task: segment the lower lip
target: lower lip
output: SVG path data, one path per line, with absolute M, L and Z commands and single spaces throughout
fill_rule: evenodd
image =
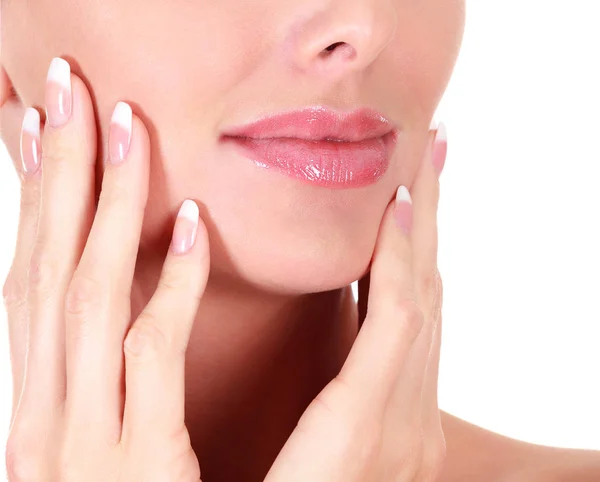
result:
M 277 138 L 261 139 L 238 137 L 224 137 L 226 141 L 233 142 L 245 156 L 261 167 L 273 169 L 293 178 L 323 187 L 334 188 L 349 188 L 366 186 L 374 183 L 384 175 L 388 167 L 395 142 L 395 134 L 391 132 L 384 136 L 357 142 L 327 141 L 329 140 L 312 141 L 295 138 Z

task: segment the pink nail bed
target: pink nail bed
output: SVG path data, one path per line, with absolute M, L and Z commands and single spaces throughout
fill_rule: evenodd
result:
M 413 215 L 412 198 L 406 186 L 400 185 L 397 191 L 395 203 L 395 217 L 397 225 L 402 229 L 405 234 L 409 234 L 411 232 L 413 223 Z
M 70 64 L 62 58 L 57 57 L 52 60 L 49 68 L 46 81 L 45 100 L 46 115 L 48 123 L 53 127 L 60 127 L 67 123 L 71 115 L 72 107 L 71 76 Z
M 25 175 L 32 175 L 38 168 L 40 163 L 41 155 L 40 128 L 40 114 L 35 108 L 27 108 L 23 120 L 20 141 L 20 151 L 23 171 Z
M 189 251 L 194 244 L 197 232 L 199 213 L 199 209 L 196 203 L 190 199 L 186 199 L 183 203 L 180 209 L 175 223 L 171 245 L 172 252 L 178 254 L 184 254 Z
M 114 109 L 109 127 L 109 159 L 112 164 L 120 164 L 126 159 L 129 149 L 131 141 L 132 121 L 132 109 L 126 102 L 118 102 Z

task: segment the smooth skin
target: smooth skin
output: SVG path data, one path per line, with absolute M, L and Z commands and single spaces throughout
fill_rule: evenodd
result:
M 339 374 L 356 339 L 360 323 L 347 283 L 363 276 L 372 258 L 384 214 L 398 185 L 408 186 L 419 209 L 415 184 L 429 138 L 427 127 L 447 84 L 459 49 L 464 20 L 464 0 L 252 0 L 165 1 L 161 0 L 2 0 L 2 57 L 0 61 L 1 135 L 15 164 L 19 168 L 19 130 L 26 106 L 44 110 L 44 78 L 51 58 L 58 55 L 68 59 L 74 72 L 85 82 L 95 108 L 96 132 L 86 132 L 86 142 L 67 149 L 80 149 L 76 158 L 105 160 L 109 117 L 118 99 L 128 101 L 148 131 L 149 190 L 131 293 L 132 320 L 136 319 L 154 296 L 164 265 L 177 210 L 186 197 L 198 202 L 209 241 L 211 271 L 190 335 L 185 363 L 185 423 L 206 481 L 261 481 L 312 401 Z M 389 175 L 368 189 L 339 192 L 313 188 L 251 168 L 248 160 L 226 157 L 216 144 L 219 128 L 245 122 L 254 116 L 319 102 L 336 107 L 371 106 L 383 111 L 404 129 Z M 589 451 L 572 451 L 534 446 L 496 435 L 441 412 L 447 455 L 440 481 L 599 480 L 598 455 Z M 65 174 L 45 212 L 50 220 L 66 215 L 67 206 L 91 224 L 96 211 L 84 213 L 78 196 L 86 181 Z M 25 339 L 28 278 L 10 275 L 5 289 L 11 314 L 11 339 Z M 61 253 L 62 269 L 74 271 L 88 237 L 71 218 L 60 218 L 60 226 L 47 224 L 72 244 L 79 238 L 78 251 L 63 251 L 60 244 L 48 244 L 48 253 Z M 31 440 L 9 452 L 12 466 L 27 468 L 27 460 L 37 460 L 35 444 L 44 441 L 42 429 L 32 424 L 25 430 Z M 16 398 L 22 391 L 27 343 L 11 343 Z M 93 342 L 100 347 L 120 346 L 128 326 L 122 319 Z M 30 217 L 19 225 L 19 250 L 36 240 L 37 224 Z M 22 211 L 39 212 L 35 191 L 23 182 Z M 39 348 L 48 350 L 67 339 L 58 326 Z M 347 49 L 324 50 L 339 41 L 357 53 L 352 62 L 337 54 Z M 54 358 L 44 360 L 57 374 L 68 358 L 59 351 Z M 13 273 L 25 273 L 29 262 L 18 256 Z M 44 379 L 40 389 L 42 400 L 54 390 Z M 105 353 L 107 366 L 126 363 Z M 84 410 L 96 411 L 97 400 L 90 397 Z M 104 162 L 96 162 L 98 191 Z M 61 289 L 66 293 L 69 280 L 65 273 Z
M 14 363 L 13 373 L 20 396 L 14 409 L 7 449 L 8 481 L 168 481 L 195 481 L 201 478 L 202 460 L 197 461 L 184 420 L 184 383 L 185 355 L 192 324 L 210 272 L 209 240 L 202 219 L 192 248 L 182 256 L 168 251 L 156 292 L 136 319 L 130 320 L 130 294 L 145 205 L 148 197 L 148 132 L 140 119 L 134 115 L 130 150 L 123 164 L 106 166 L 100 197 L 96 207 L 94 185 L 94 117 L 90 96 L 83 82 L 72 73 L 73 111 L 66 124 L 57 128 L 46 123 L 43 129 L 41 167 L 34 172 L 22 172 L 23 192 L 18 246 L 5 288 L 12 347 L 28 352 L 25 365 Z M 437 241 L 436 220 L 439 186 L 431 157 L 432 134 L 429 149 L 414 187 L 414 230 L 405 233 L 396 217 L 402 214 L 412 220 L 413 206 L 392 201 L 385 212 L 371 265 L 367 313 L 355 342 L 340 372 L 309 405 L 265 478 L 267 482 L 320 481 L 435 481 L 444 461 L 445 446 L 437 403 L 437 381 L 440 343 L 441 281 L 436 266 Z
M 141 119 L 133 115 L 131 145 L 123 164 L 107 164 L 98 203 L 95 194 L 95 132 L 93 110 L 88 90 L 80 79 L 72 73 L 73 113 L 62 127 L 42 126 L 42 164 L 33 172 L 21 171 L 22 197 L 17 249 L 3 292 L 9 317 L 10 342 L 13 353 L 28 353 L 26 358 L 12 358 L 15 396 L 6 456 L 9 481 L 100 480 L 107 481 L 200 480 L 202 463 L 194 450 L 185 421 L 185 356 L 193 323 L 210 271 L 209 233 L 200 218 L 192 249 L 181 255 L 169 248 L 156 291 L 135 320 L 131 316 L 131 291 L 135 261 L 148 194 L 149 135 Z M 268 482 L 304 480 L 327 481 L 431 481 L 470 480 L 595 480 L 593 452 L 541 448 L 494 435 L 448 416 L 442 426 L 436 397 L 441 335 L 442 282 L 437 267 L 437 209 L 439 197 L 438 172 L 431 161 L 435 131 L 431 132 L 412 192 L 412 204 L 390 202 L 383 217 L 369 274 L 360 280 L 358 306 L 361 328 L 342 368 L 308 406 L 265 477 Z M 409 214 L 411 230 L 405 233 L 395 217 Z M 145 342 L 141 347 L 130 343 L 139 334 Z M 493 450 L 495 459 L 485 461 L 482 455 Z M 472 465 L 462 465 L 467 452 Z

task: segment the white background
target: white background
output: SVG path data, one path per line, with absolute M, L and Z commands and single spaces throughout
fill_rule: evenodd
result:
M 597 148 L 600 142 L 600 61 L 600 5 L 597 0 L 502 0 L 468 1 L 465 39 L 455 72 L 436 117 L 447 124 L 449 140 L 448 158 L 443 176 L 440 212 L 440 267 L 445 287 L 443 344 L 440 379 L 440 406 L 445 410 L 481 426 L 525 441 L 567 447 L 600 449 L 600 188 L 600 155 Z M 4 148 L 0 143 L 0 279 L 4 279 L 10 265 L 15 239 L 19 198 L 18 181 Z M 0 417 L 0 438 L 5 439 L 11 400 L 10 370 L 4 312 L 0 310 Z

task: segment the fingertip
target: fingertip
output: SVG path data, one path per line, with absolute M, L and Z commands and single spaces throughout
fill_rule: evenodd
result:
M 191 199 L 186 199 L 181 205 L 177 215 L 173 231 L 171 245 L 171 252 L 176 255 L 182 255 L 186 254 L 191 250 L 195 243 L 197 235 L 199 220 L 199 209 L 197 204 Z
M 33 176 L 39 169 L 41 161 L 42 150 L 41 146 L 40 125 L 40 114 L 38 110 L 32 107 L 28 107 L 23 117 L 20 135 L 20 158 L 21 162 L 20 171 L 20 176 L 23 182 Z
M 405 235 L 409 235 L 412 229 L 413 223 L 413 213 L 412 198 L 410 192 L 404 185 L 400 185 L 397 190 L 394 206 L 394 215 L 396 224 L 402 231 Z
M 371 271 L 369 295 L 370 304 L 387 304 L 392 299 L 410 297 L 413 290 L 412 281 L 412 257 L 411 240 L 408 234 L 412 221 L 412 204 L 408 201 L 409 191 L 405 188 L 397 190 L 399 201 L 394 200 L 388 205 L 382 220 L 374 252 Z

